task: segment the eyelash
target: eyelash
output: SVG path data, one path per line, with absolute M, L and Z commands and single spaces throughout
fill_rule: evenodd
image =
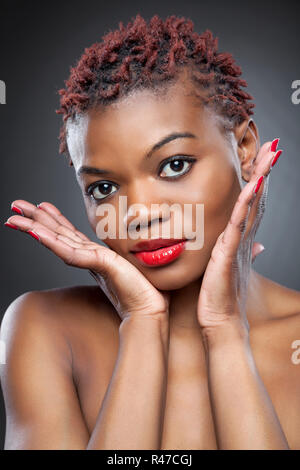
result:
M 163 168 L 169 164 L 175 161 L 186 162 L 190 163 L 190 164 L 187 170 L 177 176 L 166 176 L 162 178 L 164 179 L 171 180 L 178 179 L 186 175 L 191 169 L 196 160 L 197 159 L 187 156 L 181 157 L 177 156 L 173 156 L 162 162 L 159 168 L 159 174 L 161 173 Z M 101 185 L 106 183 L 112 186 L 117 186 L 112 183 L 104 180 L 100 182 L 99 181 L 94 183 L 87 188 L 85 192 L 85 196 L 92 197 L 94 201 L 99 202 L 106 199 L 114 193 L 111 193 L 101 198 L 95 198 L 92 193 L 94 189 Z

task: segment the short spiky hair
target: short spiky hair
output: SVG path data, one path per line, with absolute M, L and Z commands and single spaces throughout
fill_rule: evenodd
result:
M 201 34 L 195 32 L 192 20 L 172 15 L 163 20 L 157 15 L 153 16 L 148 23 L 138 14 L 125 27 L 121 21 L 118 30 L 108 32 L 102 38 L 102 42 L 95 43 L 85 50 L 75 67 L 71 67 L 69 79 L 65 81 L 66 88 L 59 90 L 61 107 L 55 112 L 64 116 L 59 138 L 60 142 L 59 153 L 64 153 L 70 157 L 66 141 L 67 135 L 66 123 L 68 119 L 72 120 L 77 116 L 99 105 L 107 105 L 137 88 L 149 88 L 156 89 L 175 80 L 181 68 L 185 65 L 191 72 L 191 77 L 202 103 L 213 107 L 223 118 L 225 128 L 234 126 L 253 115 L 252 109 L 256 104 L 246 102 L 254 98 L 239 87 L 247 87 L 247 82 L 238 77 L 243 73 L 231 54 L 217 51 L 218 41 L 208 29 Z

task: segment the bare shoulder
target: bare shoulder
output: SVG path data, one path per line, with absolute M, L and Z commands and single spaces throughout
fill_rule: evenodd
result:
M 261 313 L 261 318 L 256 321 L 253 329 L 252 342 L 256 346 L 257 350 L 264 359 L 264 363 L 268 366 L 270 372 L 272 370 L 269 363 L 276 364 L 277 367 L 282 364 L 282 370 L 291 371 L 297 375 L 300 384 L 300 379 L 299 368 L 293 368 L 295 363 L 291 358 L 295 356 L 294 351 L 300 344 L 300 292 L 296 290 L 280 284 L 263 276 L 259 275 L 259 278 L 262 283 L 265 301 L 264 309 Z M 270 361 L 266 361 L 269 355 Z
M 2 320 L 1 327 L 7 329 L 13 328 L 19 322 L 23 323 L 27 321 L 31 323 L 35 320 L 39 322 L 50 322 L 61 328 L 68 327 L 71 323 L 75 328 L 77 323 L 85 322 L 86 323 L 96 322 L 101 323 L 103 327 L 113 324 L 118 325 L 120 322 L 118 315 L 114 308 L 101 289 L 96 286 L 86 286 L 75 286 L 36 291 L 35 290 L 23 293 L 13 300 L 6 310 Z
M 18 335 L 23 337 L 25 329 L 31 337 L 43 337 L 48 336 L 55 347 L 59 347 L 64 357 L 70 359 L 70 354 L 75 353 L 81 344 L 85 344 L 85 352 L 95 344 L 99 350 L 100 344 L 103 352 L 109 350 L 109 346 L 116 342 L 120 320 L 119 316 L 110 302 L 98 286 L 70 286 L 72 287 L 56 288 L 46 290 L 25 292 L 12 301 L 6 310 L 1 323 L 1 338 L 4 343 L 9 344 L 10 340 Z
M 300 291 L 281 284 L 268 278 L 256 273 L 256 275 L 260 283 L 264 297 L 266 306 L 269 313 L 269 317 L 273 320 L 277 319 L 280 320 L 288 319 L 295 315 L 295 319 L 300 313 Z
M 300 291 L 278 283 L 270 279 L 264 278 L 273 306 L 274 313 L 279 317 L 289 316 L 292 314 L 296 314 L 300 313 Z

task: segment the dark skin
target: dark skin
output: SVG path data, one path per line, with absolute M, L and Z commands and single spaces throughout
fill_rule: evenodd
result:
M 2 336 L 12 349 L 1 375 L 8 417 L 6 448 L 139 448 L 180 449 L 299 449 L 300 405 L 299 399 L 300 383 L 299 366 L 292 362 L 292 342 L 300 338 L 300 293 L 263 277 L 251 267 L 248 275 L 229 269 L 230 249 L 235 257 L 241 242 L 235 225 L 246 208 L 247 191 L 241 192 L 241 178 L 249 184 L 249 195 L 260 175 L 267 175 L 274 155 L 268 152 L 270 141 L 260 147 L 258 130 L 253 120 L 247 120 L 235 128 L 230 144 L 221 131 L 213 112 L 196 106 L 188 83 L 183 80 L 170 88 L 165 99 L 158 99 L 149 91 L 141 91 L 104 110 L 90 112 L 89 117 L 70 131 L 68 145 L 76 173 L 82 165 L 109 170 L 106 176 L 82 174 L 77 180 L 83 191 L 94 182 L 109 181 L 118 186 L 116 193 L 105 200 L 118 207 L 118 195 L 126 195 L 130 204 L 141 203 L 150 208 L 151 203 L 205 203 L 205 244 L 199 251 L 186 251 L 174 262 L 159 268 L 143 266 L 129 251 L 138 240 L 106 239 L 106 245 L 137 269 L 132 271 L 124 264 L 131 295 L 130 300 L 120 286 L 102 291 L 100 276 L 96 286 L 78 287 L 27 293 L 11 305 L 4 318 Z M 106 416 L 122 437 L 123 422 L 117 422 L 108 403 L 100 421 L 99 412 L 116 366 L 120 344 L 120 326 L 128 318 L 138 337 L 147 331 L 153 335 L 150 342 L 137 345 L 130 363 L 134 371 L 141 367 L 142 345 L 156 342 L 156 324 L 163 339 L 163 351 L 167 353 L 167 378 L 165 386 L 165 399 L 158 396 L 156 404 L 164 410 L 155 422 L 148 416 L 151 431 L 157 425 L 161 432 L 153 435 L 144 430 L 145 441 L 135 447 L 134 430 L 142 419 L 136 421 L 131 429 L 133 443 L 126 441 L 128 433 L 124 432 L 124 440 L 107 442 L 101 435 Z M 87 263 L 87 250 L 94 253 L 99 249 L 82 234 L 50 203 L 44 202 L 39 209 L 28 201 L 15 200 L 13 204 L 22 209 L 24 216 L 14 215 L 8 220 L 24 232 L 30 229 L 38 233 L 44 245 L 69 264 L 96 272 L 99 264 Z M 167 181 L 157 175 L 158 164 L 172 155 L 190 155 L 196 160 L 188 174 L 175 181 Z M 254 226 L 259 208 L 267 189 L 270 173 L 253 203 L 246 232 L 251 252 L 255 253 L 254 234 L 248 234 Z M 145 161 L 144 154 L 160 139 L 172 132 L 191 132 L 197 137 L 176 139 L 164 145 Z M 237 276 L 248 292 L 245 311 L 237 303 L 232 291 Z M 99 220 L 96 214 L 97 202 L 84 195 L 88 219 L 94 231 Z M 126 416 L 137 409 L 144 390 L 136 390 L 132 407 Z M 114 390 L 120 401 L 126 390 L 119 380 Z M 79 249 L 80 255 L 70 263 L 68 246 Z M 162 363 L 155 354 L 149 353 L 154 366 L 151 376 Z M 142 294 L 133 307 L 134 290 L 137 284 Z M 157 377 L 152 390 L 164 388 Z M 121 300 L 119 310 L 115 304 L 116 292 Z M 221 256 L 223 246 L 226 251 L 226 260 Z M 170 336 L 164 341 L 166 328 Z M 148 429 L 146 420 L 141 428 Z M 127 403 L 132 394 L 128 390 Z M 45 402 L 49 407 L 45 415 Z

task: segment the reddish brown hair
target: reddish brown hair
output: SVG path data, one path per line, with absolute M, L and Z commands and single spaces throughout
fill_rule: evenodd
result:
M 208 29 L 201 34 L 195 33 L 193 21 L 182 17 L 170 16 L 164 21 L 155 14 L 148 23 L 138 14 L 125 27 L 121 21 L 118 29 L 109 32 L 102 37 L 102 42 L 95 43 L 85 50 L 75 67 L 71 67 L 69 79 L 65 81 L 66 88 L 59 90 L 60 97 L 60 108 L 55 112 L 64 115 L 59 137 L 60 143 L 59 152 L 69 154 L 66 141 L 66 121 L 98 105 L 107 105 L 134 89 L 146 87 L 156 89 L 175 80 L 182 66 L 187 66 L 191 72 L 191 78 L 202 102 L 213 107 L 224 119 L 224 126 L 228 128 L 228 123 L 233 126 L 252 115 L 251 109 L 256 105 L 247 101 L 254 99 L 240 87 L 247 87 L 247 82 L 239 78 L 242 72 L 230 53 L 217 51 L 218 41 Z

